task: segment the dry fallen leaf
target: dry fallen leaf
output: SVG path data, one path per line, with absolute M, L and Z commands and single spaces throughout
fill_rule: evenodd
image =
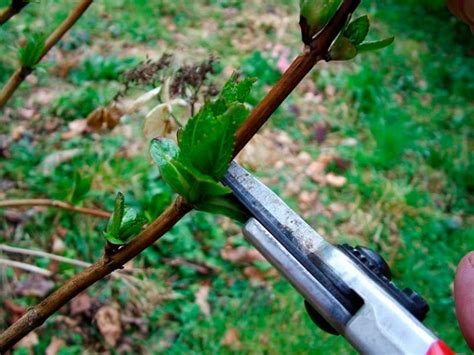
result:
M 87 126 L 96 131 L 104 129 L 110 130 L 116 127 L 124 113 L 123 109 L 116 104 L 113 104 L 109 107 L 99 107 L 89 114 L 86 120 L 87 122 Z
M 210 306 L 208 300 L 208 295 L 210 290 L 210 286 L 205 284 L 201 286 L 195 294 L 195 301 L 196 303 L 199 307 L 201 311 L 205 316 L 209 316 L 211 312 Z
M 18 107 L 17 111 L 22 118 L 30 120 L 34 118 L 34 117 L 37 113 L 33 108 L 23 107 L 19 108 Z
M 51 88 L 41 87 L 41 88 L 34 89 L 27 101 L 27 106 L 32 106 L 33 104 L 37 104 L 41 106 L 49 106 L 51 103 L 60 92 L 60 90 Z
M 43 297 L 47 295 L 55 286 L 54 282 L 39 275 L 31 275 L 26 281 L 22 282 L 17 286 L 15 290 L 15 294 L 23 296 L 30 296 Z
M 20 224 L 25 221 L 28 217 L 28 214 L 24 212 L 12 209 L 5 209 L 4 214 L 5 220 L 13 224 Z
M 66 345 L 65 341 L 55 336 L 53 336 L 50 343 L 46 349 L 45 354 L 48 355 L 57 355 L 60 350 L 60 349 Z
M 294 162 L 294 156 L 299 150 L 299 148 L 295 141 L 285 132 L 279 131 L 272 131 L 267 129 L 254 136 L 254 137 L 246 146 L 238 156 L 238 162 L 249 167 L 253 170 L 264 168 L 273 167 L 277 169 L 281 167 L 281 163 L 282 157 L 291 157 Z M 289 163 L 287 160 L 285 163 Z
M 347 159 L 344 159 L 339 157 L 335 157 L 333 160 L 334 163 L 341 172 L 345 172 L 346 171 L 350 168 L 351 164 L 351 161 Z
M 11 313 L 11 317 L 9 319 L 9 323 L 12 324 L 18 320 L 26 311 L 27 310 L 23 307 L 14 303 L 10 300 L 6 299 L 4 302 L 4 305 L 5 309 Z
M 129 105 L 126 109 L 127 113 L 131 114 L 137 112 L 147 104 L 160 93 L 161 89 L 161 86 L 160 86 L 149 91 L 140 96 Z
M 289 196 L 294 196 L 299 194 L 302 189 L 302 187 L 304 180 L 304 176 L 300 174 L 289 180 L 286 186 L 285 187 L 284 192 Z
M 22 138 L 26 130 L 27 129 L 23 126 L 21 125 L 14 127 L 11 134 L 11 138 L 16 141 L 17 141 Z
M 98 130 L 101 129 L 104 121 L 104 116 L 105 108 L 103 107 L 98 107 L 87 116 L 86 120 L 87 126 L 94 130 Z
M 71 160 L 82 153 L 82 149 L 76 148 L 55 152 L 48 155 L 44 158 L 40 166 L 40 170 L 45 174 L 50 174 L 55 168 L 61 164 Z
M 90 310 L 92 305 L 91 298 L 85 291 L 77 296 L 71 301 L 70 310 L 71 315 L 77 315 L 83 313 L 88 313 Z
M 328 133 L 328 129 L 327 125 L 321 124 L 320 124 L 315 127 L 315 139 L 317 143 L 321 145 L 326 139 Z
M 119 313 L 117 309 L 111 306 L 102 306 L 97 312 L 95 316 L 97 323 L 98 328 L 105 340 L 110 346 L 114 346 L 117 344 L 120 337 L 122 333 L 121 322 Z
M 345 185 L 347 182 L 347 178 L 343 177 L 345 176 L 340 176 L 334 174 L 334 173 L 330 173 L 326 175 L 326 182 L 330 185 L 337 187 L 341 187 Z
M 52 250 L 52 252 L 57 254 L 61 254 L 65 251 L 66 247 L 66 245 L 62 239 L 58 236 L 57 235 L 53 235 Z
M 106 110 L 105 121 L 107 128 L 110 130 L 117 126 L 120 121 L 120 118 L 123 116 L 124 112 L 122 108 L 117 105 L 114 104 Z
M 226 346 L 234 350 L 238 350 L 241 349 L 240 335 L 238 331 L 234 328 L 229 328 L 224 335 L 224 336 L 221 341 L 221 345 Z
M 315 191 L 310 191 L 304 190 L 299 193 L 298 198 L 299 209 L 304 212 L 309 211 L 314 211 L 314 207 L 316 203 L 317 196 L 317 192 Z
M 162 137 L 168 135 L 173 129 L 172 123 L 170 117 L 171 110 L 171 106 L 165 103 L 156 106 L 146 115 L 143 128 L 143 132 L 146 139 L 150 140 L 156 137 Z
M 225 260 L 230 261 L 234 263 L 250 263 L 256 261 L 265 261 L 265 258 L 255 249 L 250 249 L 243 246 L 238 247 L 234 248 L 230 245 L 226 245 L 220 252 L 221 257 Z
M 333 213 L 338 213 L 342 212 L 346 210 L 348 210 L 348 206 L 345 205 L 345 204 L 338 202 L 333 202 L 329 204 L 329 210 Z
M 317 159 L 318 160 L 311 162 L 306 170 L 306 175 L 310 177 L 313 181 L 321 184 L 325 184 L 326 183 L 326 179 L 325 170 L 329 163 L 331 162 L 332 158 L 330 155 L 321 154 Z
M 76 119 L 78 120 L 71 121 L 68 125 L 69 131 L 62 133 L 61 136 L 63 140 L 68 140 L 73 138 L 83 133 L 88 129 L 87 122 L 85 119 Z
M 168 264 L 172 266 L 179 266 L 184 265 L 194 269 L 195 270 L 200 274 L 204 275 L 208 275 L 213 274 L 218 272 L 219 270 L 217 267 L 200 262 L 185 259 L 185 258 L 178 257 L 176 258 L 168 259 L 164 259 L 164 261 Z
M 39 338 L 36 332 L 32 331 L 20 340 L 15 346 L 15 348 L 21 348 L 23 347 L 29 349 L 29 354 L 34 354 L 33 350 L 32 348 L 39 343 Z
M 248 266 L 243 269 L 243 274 L 250 280 L 253 285 L 260 285 L 264 283 L 266 274 L 265 272 L 257 268 L 252 266 Z

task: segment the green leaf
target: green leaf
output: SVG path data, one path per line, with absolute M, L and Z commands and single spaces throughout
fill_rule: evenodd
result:
M 138 215 L 135 209 L 126 206 L 120 228 L 119 235 L 119 239 L 124 243 L 128 242 L 132 238 L 141 231 L 143 225 L 147 222 L 146 218 Z
M 332 46 L 330 49 L 329 53 L 331 60 L 349 60 L 353 58 L 358 54 L 357 49 L 355 45 L 348 39 L 344 37 L 340 36 Z
M 177 193 L 182 196 L 191 204 L 198 205 L 213 198 L 229 194 L 231 190 L 219 182 L 227 170 L 231 160 L 236 138 L 236 131 L 248 115 L 248 111 L 244 104 L 248 97 L 251 88 L 255 80 L 251 79 L 238 80 L 238 76 L 235 73 L 225 85 L 218 99 L 212 102 L 207 102 L 195 116 L 191 118 L 183 129 L 178 133 L 178 146 L 172 141 L 168 139 L 154 139 L 151 143 L 150 152 L 153 159 L 158 165 L 163 180 Z
M 44 50 L 45 44 L 45 36 L 38 34 L 32 34 L 27 40 L 26 44 L 18 49 L 18 57 L 20 62 L 23 66 L 31 69 L 35 67 L 38 63 Z
M 175 192 L 182 196 L 190 203 L 195 203 L 211 196 L 223 195 L 231 191 L 209 176 L 204 175 L 194 168 L 186 161 L 175 159 L 179 151 L 174 142 L 168 139 L 153 139 L 151 145 L 151 153 L 152 157 L 159 167 L 162 178 Z
M 242 223 L 246 222 L 250 217 L 248 213 L 232 194 L 227 195 L 214 197 L 196 205 L 197 210 L 203 211 L 215 214 L 219 214 L 224 215 L 238 221 Z
M 90 190 L 92 183 L 92 176 L 85 177 L 81 176 L 81 174 L 77 172 L 76 171 L 74 178 L 74 182 L 70 200 L 72 204 L 76 204 L 82 201 Z
M 358 45 L 364 41 L 368 33 L 370 27 L 370 23 L 367 14 L 356 19 L 350 23 L 344 32 L 344 36 L 351 41 L 353 45 Z
M 172 159 L 176 158 L 179 152 L 179 149 L 175 142 L 170 139 L 162 138 L 156 138 L 152 140 L 150 148 L 150 153 L 153 159 L 159 167 L 160 166 L 169 163 Z
M 121 245 L 125 244 L 138 233 L 147 221 L 144 217 L 138 215 L 134 208 L 124 206 L 124 197 L 122 193 L 118 191 L 115 203 L 114 210 L 109 222 L 105 233 L 105 237 L 110 244 Z
M 174 160 L 170 163 L 179 175 L 179 179 L 185 180 L 187 185 L 184 188 L 182 180 L 177 187 L 175 183 L 169 183 L 170 187 L 185 198 L 190 203 L 194 204 L 204 200 L 210 197 L 228 194 L 231 190 L 220 183 L 214 180 L 210 177 L 202 174 L 194 168 L 183 163 L 180 161 Z M 181 193 L 177 191 L 181 189 Z M 163 177 L 166 181 L 164 175 Z
M 112 215 L 109 220 L 106 231 L 105 235 L 107 240 L 118 239 L 119 235 L 120 227 L 124 212 L 124 197 L 122 193 L 118 192 L 115 200 L 114 209 Z
M 370 42 L 363 43 L 359 45 L 356 47 L 358 52 L 360 53 L 365 52 L 378 50 L 386 47 L 393 43 L 394 39 L 394 37 L 390 37 L 383 40 Z
M 335 14 L 342 0 L 300 0 L 300 25 L 302 25 L 302 31 L 308 32 L 303 35 L 304 41 L 307 42 L 315 35 L 325 27 Z
M 167 164 L 159 167 L 161 175 L 164 181 L 170 186 L 173 191 L 182 196 L 190 203 L 189 192 L 191 188 L 191 184 L 189 180 L 181 172 L 176 166 L 176 162 L 171 162 Z
M 226 172 L 231 159 L 235 141 L 235 134 L 237 130 L 248 115 L 248 111 L 242 103 L 235 103 L 229 104 L 227 109 L 223 114 L 216 116 L 215 111 L 220 112 L 225 105 L 224 102 L 233 98 L 238 101 L 248 94 L 249 86 L 249 81 L 242 85 L 235 85 L 226 89 L 226 97 L 217 103 L 222 106 L 215 110 L 212 109 L 218 107 L 211 104 L 207 104 L 192 118 L 188 122 L 180 135 L 179 145 L 180 149 L 179 160 L 191 165 L 204 175 L 208 175 L 216 180 L 220 180 Z
M 105 235 L 107 241 L 112 244 L 115 245 L 121 245 L 126 244 L 118 237 L 114 237 L 108 234 Z
M 239 82 L 237 73 L 233 73 L 230 78 L 224 86 L 219 96 L 219 98 L 225 101 L 228 106 L 230 103 L 237 102 L 244 103 L 248 98 L 252 87 L 256 80 L 255 78 L 245 78 Z
M 235 141 L 235 134 L 238 128 L 248 115 L 248 111 L 242 104 L 234 103 L 229 108 L 223 115 L 200 121 L 201 125 L 203 131 L 196 133 L 194 142 L 186 137 L 186 127 L 183 133 L 180 156 L 180 160 L 188 162 L 200 172 L 211 177 L 216 180 L 220 180 L 227 170 L 232 157 Z
M 172 189 L 175 192 L 182 196 L 190 203 L 190 194 L 192 183 L 195 179 L 192 173 L 188 172 L 175 158 L 179 155 L 179 149 L 173 141 L 169 139 L 164 139 L 158 138 L 152 140 L 150 150 L 151 155 L 153 159 L 158 166 L 163 179 Z

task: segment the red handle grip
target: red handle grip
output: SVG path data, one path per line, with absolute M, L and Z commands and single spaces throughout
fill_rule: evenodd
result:
M 454 355 L 455 353 L 441 340 L 437 340 L 436 342 L 432 344 L 427 353 L 427 355 Z

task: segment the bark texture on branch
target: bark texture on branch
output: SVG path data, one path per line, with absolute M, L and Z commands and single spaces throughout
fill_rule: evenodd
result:
M 75 296 L 122 265 L 133 258 L 157 240 L 191 210 L 192 206 L 179 197 L 170 207 L 134 239 L 110 258 L 103 257 L 97 262 L 69 280 L 62 286 L 36 306 L 32 308 L 21 318 L 0 335 L 0 352 L 6 351 L 27 334 L 38 326 Z M 310 51 L 296 58 L 274 87 L 260 103 L 253 110 L 237 134 L 237 139 L 234 156 L 238 154 L 244 146 L 280 105 L 318 61 L 326 57 L 328 49 L 344 25 L 349 16 L 359 4 L 361 0 L 344 0 L 335 16 L 328 25 L 312 42 Z
M 37 63 L 37 65 L 49 51 L 77 21 L 88 8 L 92 4 L 93 0 L 81 0 L 80 2 L 63 22 L 59 26 L 46 40 L 44 49 Z M 0 109 L 6 104 L 20 85 L 33 70 L 34 69 L 22 66 L 16 70 L 0 93 Z

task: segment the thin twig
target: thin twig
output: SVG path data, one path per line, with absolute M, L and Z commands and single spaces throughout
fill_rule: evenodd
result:
M 40 257 L 84 268 L 91 266 L 93 264 L 75 259 L 65 257 L 41 251 L 8 246 L 9 245 L 0 244 L 0 252 Z M 116 279 L 120 279 L 136 293 L 138 292 L 135 285 L 140 284 L 141 280 L 136 278 L 132 275 L 128 275 L 128 272 L 140 272 L 143 270 L 135 269 L 120 269 L 108 275 L 110 277 Z M 3 264 L 32 272 L 38 273 L 44 276 L 50 277 L 53 273 L 48 270 L 37 267 L 26 263 L 0 258 L 0 264 Z
M 39 326 L 50 316 L 74 297 L 86 289 L 97 281 L 102 279 L 117 269 L 121 268 L 124 264 L 133 258 L 157 240 L 188 212 L 193 208 L 178 196 L 174 203 L 170 206 L 152 223 L 134 239 L 115 254 L 111 256 L 103 256 L 97 262 L 70 279 L 62 286 L 43 300 L 39 304 L 32 308 L 22 317 L 7 329 L 0 336 L 0 353 L 3 353 L 32 330 Z
M 38 250 L 34 250 L 15 247 L 9 246 L 4 244 L 0 244 L 0 252 L 16 254 L 40 257 L 57 261 L 81 267 L 87 267 L 91 265 L 91 264 L 83 261 L 65 257 L 54 254 L 49 253 Z
M 49 253 L 39 250 L 35 250 L 23 248 L 8 246 L 10 245 L 0 244 L 0 252 L 16 254 L 32 256 L 44 258 L 68 264 L 76 266 L 85 268 L 91 266 L 92 264 L 84 261 L 66 257 L 55 254 Z M 132 268 L 124 269 L 118 270 L 119 273 L 140 272 L 144 271 L 142 269 Z
M 341 30 L 350 14 L 355 11 L 361 0 L 345 0 L 341 5 L 338 11 L 321 33 L 312 41 L 310 50 L 294 59 L 290 66 L 262 101 L 255 108 L 237 132 L 237 141 L 234 152 L 235 157 L 257 132 L 280 105 L 301 81 L 305 77 L 318 61 L 325 59 L 329 48 Z
M 81 0 L 77 6 L 70 14 L 49 37 L 45 40 L 45 46 L 41 55 L 36 64 L 38 64 L 41 60 L 49 51 L 77 21 L 87 9 L 92 4 L 93 0 Z M 22 66 L 16 70 L 0 93 L 0 109 L 4 106 L 19 86 L 34 69 Z
M 24 270 L 33 273 L 39 274 L 48 277 L 52 276 L 52 272 L 48 270 L 32 265 L 25 263 L 11 260 L 7 259 L 0 258 L 0 265 L 10 266 L 15 268 Z
M 185 201 L 182 197 L 178 196 L 176 200 L 152 223 L 146 228 L 134 239 L 112 256 L 102 258 L 94 264 L 69 280 L 61 287 L 30 310 L 0 335 L 0 352 L 8 350 L 17 342 L 31 331 L 42 324 L 49 317 L 74 297 L 87 288 L 136 256 L 155 242 L 185 215 L 192 210 L 192 206 Z M 329 47 L 343 27 L 349 15 L 353 12 L 361 0 L 344 0 L 338 11 L 327 27 L 320 33 L 314 41 L 311 52 L 298 57 L 280 79 L 276 85 L 281 92 L 274 89 L 260 102 L 250 115 L 238 133 L 236 147 L 233 153 L 236 155 L 293 90 L 302 79 L 312 68 L 317 61 L 325 58 Z
M 0 12 L 0 26 L 7 22 L 9 20 L 15 15 L 19 13 L 24 7 L 30 3 L 30 1 L 22 0 L 12 0 L 10 5 L 7 8 Z
M 107 219 L 111 216 L 111 213 L 100 209 L 78 207 L 63 201 L 47 199 L 20 199 L 16 200 L 8 200 L 0 201 L 0 208 L 17 208 L 29 206 L 42 206 L 53 207 L 84 214 Z

